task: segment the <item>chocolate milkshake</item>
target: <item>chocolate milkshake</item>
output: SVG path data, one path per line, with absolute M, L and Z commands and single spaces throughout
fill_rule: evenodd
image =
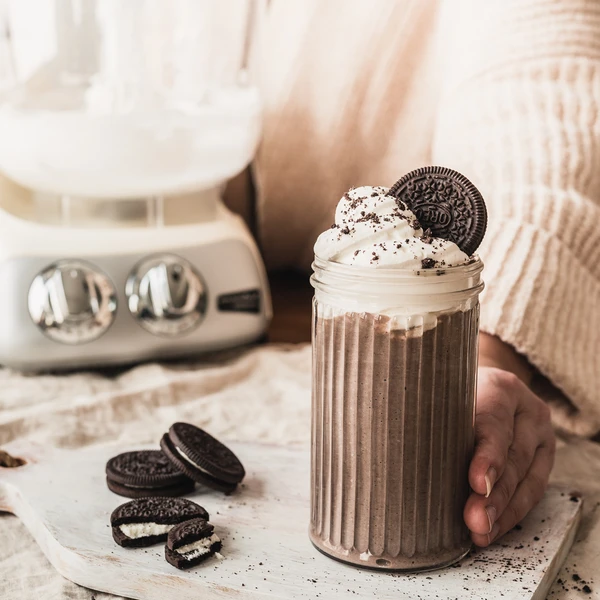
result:
M 456 244 L 424 230 L 412 210 L 382 187 L 363 187 L 349 191 L 339 202 L 334 227 L 320 236 L 315 248 L 314 276 L 312 449 L 310 538 L 316 547 L 332 557 L 358 566 L 411 571 L 444 567 L 462 558 L 470 548 L 470 538 L 462 514 L 469 493 L 468 468 L 473 448 L 478 323 L 481 261 L 462 252 Z

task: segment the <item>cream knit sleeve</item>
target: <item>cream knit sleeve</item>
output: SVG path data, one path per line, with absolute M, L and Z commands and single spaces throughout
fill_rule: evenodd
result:
M 489 229 L 480 253 L 486 265 L 484 273 L 487 287 L 482 298 L 481 330 L 496 335 L 520 351 L 569 398 L 572 406 L 554 411 L 555 422 L 569 430 L 589 436 L 600 429 L 600 3 L 596 0 L 448 0 L 439 23 L 442 52 L 449 60 L 433 146 L 433 162 L 452 167 L 466 174 L 481 189 L 489 208 Z

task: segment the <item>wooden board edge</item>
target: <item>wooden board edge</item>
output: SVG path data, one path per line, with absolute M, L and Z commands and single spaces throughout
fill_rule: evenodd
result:
M 572 517 L 568 527 L 567 535 L 565 536 L 559 549 L 545 571 L 541 580 L 535 592 L 531 597 L 531 600 L 546 600 L 550 590 L 556 579 L 560 570 L 566 559 L 573 545 L 582 520 L 583 510 L 583 501 L 580 500 L 575 513 Z

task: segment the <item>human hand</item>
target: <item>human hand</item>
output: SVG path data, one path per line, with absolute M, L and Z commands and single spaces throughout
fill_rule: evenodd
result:
M 518 356 L 510 357 L 507 352 L 515 352 L 497 339 L 487 337 L 480 345 L 480 359 L 475 434 L 476 449 L 469 470 L 469 481 L 473 491 L 466 503 L 464 517 L 474 543 L 479 546 L 487 546 L 519 523 L 543 496 L 554 460 L 555 440 L 547 405 L 527 387 L 523 380 L 529 378 L 529 371 Z M 513 372 L 505 369 L 510 364 Z

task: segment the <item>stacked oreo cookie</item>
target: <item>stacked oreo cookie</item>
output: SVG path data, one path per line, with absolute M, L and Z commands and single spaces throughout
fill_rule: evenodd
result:
M 127 452 L 111 458 L 106 465 L 106 475 L 108 488 L 115 493 L 130 498 L 139 498 L 153 496 L 180 496 L 193 491 L 195 483 L 203 485 L 228 494 L 233 492 L 245 476 L 244 468 L 235 454 L 226 446 L 205 431 L 191 424 L 179 422 L 172 425 L 160 442 L 161 450 L 148 450 Z
M 243 465 L 230 449 L 205 431 L 191 424 L 178 422 L 172 425 L 160 442 L 161 450 L 145 450 L 125 452 L 110 459 L 106 466 L 107 487 L 113 492 L 134 499 L 114 509 L 111 518 L 113 540 L 123 547 L 139 548 L 165 542 L 165 559 L 176 568 L 185 569 L 196 565 L 221 550 L 221 542 L 209 520 L 209 514 L 204 508 L 190 500 L 176 497 L 192 492 L 196 483 L 228 494 L 232 493 L 245 476 Z
M 161 450 L 141 450 L 122 453 L 110 459 L 106 466 L 107 486 L 114 493 L 131 498 L 142 498 L 150 496 L 181 496 L 194 490 L 194 482 L 176 468 Z

